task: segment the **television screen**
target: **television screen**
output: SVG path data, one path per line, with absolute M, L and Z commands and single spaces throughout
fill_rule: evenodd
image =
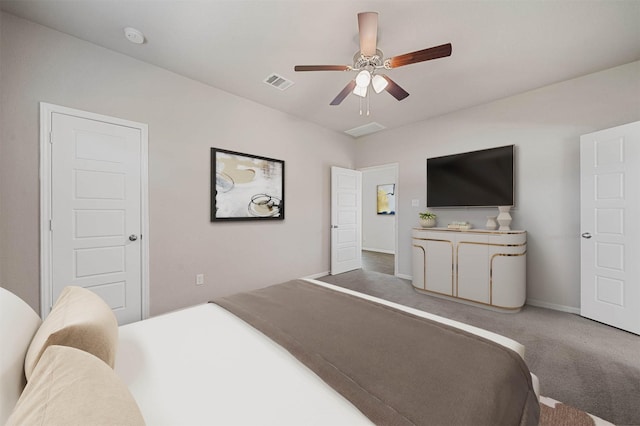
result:
M 514 145 L 507 146 L 427 159 L 427 207 L 481 207 L 514 206 Z

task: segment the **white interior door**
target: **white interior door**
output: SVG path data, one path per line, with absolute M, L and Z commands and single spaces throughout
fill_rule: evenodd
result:
M 640 122 L 630 124 L 581 136 L 581 315 L 640 335 L 640 247 L 640 136 Z
M 51 306 L 65 286 L 72 285 L 88 288 L 102 297 L 113 310 L 120 325 L 140 320 L 144 317 L 143 300 L 143 251 L 143 231 L 146 222 L 143 218 L 143 156 L 146 152 L 146 130 L 115 123 L 58 112 L 51 112 L 50 161 L 50 287 L 48 305 Z
M 361 268 L 362 264 L 361 252 L 362 248 L 361 235 L 361 211 L 362 197 L 361 193 L 362 175 L 360 171 L 335 167 L 331 167 L 331 274 L 333 275 Z

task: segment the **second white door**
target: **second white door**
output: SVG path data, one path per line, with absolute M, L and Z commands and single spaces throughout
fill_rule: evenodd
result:
M 361 268 L 362 264 L 361 220 L 362 200 L 361 191 L 362 173 L 359 171 L 337 167 L 331 167 L 331 274 L 333 275 Z
M 638 186 L 640 179 L 640 122 L 630 124 L 581 136 L 581 315 L 640 335 L 640 247 L 640 193 Z

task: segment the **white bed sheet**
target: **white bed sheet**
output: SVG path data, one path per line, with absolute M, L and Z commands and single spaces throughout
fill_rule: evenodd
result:
M 221 307 L 209 303 L 188 308 L 120 327 L 119 347 L 116 361 L 115 370 L 128 386 L 137 402 L 148 425 L 202 425 L 206 424 L 239 425 L 356 425 L 371 423 L 362 413 L 284 349 L 255 329 Z M 524 356 L 524 347 L 511 339 L 474 327 L 356 292 L 313 280 L 307 280 L 313 283 L 401 309 L 413 314 L 455 326 L 497 342 Z

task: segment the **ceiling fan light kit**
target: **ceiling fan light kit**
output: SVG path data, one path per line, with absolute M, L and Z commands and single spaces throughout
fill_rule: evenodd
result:
M 333 100 L 330 105 L 337 106 L 351 93 L 360 97 L 360 102 L 362 106 L 362 98 L 367 98 L 367 115 L 369 115 L 368 87 L 370 84 L 376 93 L 386 91 L 399 101 L 407 98 L 410 94 L 387 76 L 383 74 L 377 74 L 376 70 L 383 69 L 389 70 L 403 66 L 449 56 L 452 52 L 452 47 L 450 43 L 400 55 L 385 60 L 381 50 L 377 49 L 378 12 L 363 12 L 358 14 L 358 23 L 360 50 L 354 55 L 353 66 L 345 65 L 295 65 L 294 70 L 298 72 L 309 71 L 357 71 L 358 73 Z M 362 115 L 362 107 L 359 113 Z
M 380 93 L 388 86 L 388 82 L 383 76 L 379 75 L 374 75 L 372 79 L 371 84 L 375 92 L 379 94 Z
M 356 86 L 353 90 L 352 93 L 363 98 L 367 96 L 368 90 L 367 91 L 367 86 L 360 86 L 356 84 Z
M 357 87 L 361 87 L 366 88 L 369 84 L 371 80 L 371 75 L 369 71 L 365 70 L 361 71 L 360 71 L 356 77 L 356 83 Z

